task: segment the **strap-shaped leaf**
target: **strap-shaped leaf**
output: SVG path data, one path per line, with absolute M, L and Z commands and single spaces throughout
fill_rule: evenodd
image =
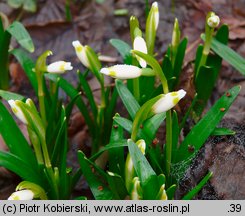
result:
M 134 97 L 128 89 L 123 83 L 121 80 L 116 80 L 116 87 L 119 95 L 130 116 L 133 120 L 135 116 L 137 111 L 139 110 L 140 106 Z
M 95 169 L 95 164 L 94 164 L 88 159 L 87 159 L 85 155 L 80 151 L 79 153 L 78 151 L 78 157 L 83 174 L 87 181 L 94 196 L 96 200 L 109 200 L 114 198 L 113 194 L 109 188 L 102 182 L 101 177 L 99 178 L 97 177 L 95 173 L 94 174 L 91 168 L 91 164 Z
M 223 117 L 228 110 L 229 108 L 236 98 L 241 88 L 240 86 L 235 86 L 224 94 L 214 105 L 200 121 L 195 125 L 187 136 L 181 144 L 179 149 L 178 149 L 176 158 L 175 159 L 175 163 L 181 161 L 185 160 L 189 157 L 193 156 L 203 145 L 207 139 L 211 134 L 214 130 L 217 125 Z M 193 151 L 189 150 L 188 146 L 193 146 Z M 187 167 L 182 167 L 185 168 Z
M 125 64 L 131 64 L 132 60 L 132 56 L 130 50 L 131 52 L 131 47 L 125 42 L 119 39 L 111 39 L 110 42 L 113 47 L 115 47 L 122 57 Z
M 21 46 L 30 52 L 34 52 L 34 45 L 31 38 L 29 34 L 25 28 L 20 22 L 16 21 L 15 21 L 7 28 L 6 32 L 7 30 L 16 40 Z
M 15 49 L 10 52 L 12 54 L 13 54 L 18 61 L 22 67 L 31 84 L 35 91 L 35 92 L 37 96 L 37 91 L 38 87 L 36 75 L 34 71 L 32 70 L 35 68 L 35 64 L 33 60 L 29 57 L 27 52 L 21 49 Z
M 9 170 L 10 170 L 22 178 L 22 179 L 27 180 L 33 182 L 37 184 L 43 185 L 42 180 L 40 177 L 40 176 L 37 171 L 39 170 L 37 169 L 33 169 L 34 167 L 29 163 L 25 163 L 27 162 L 21 159 L 17 156 L 9 152 L 4 152 L 0 151 L 0 166 L 4 167 Z
M 17 156 L 28 164 L 30 164 L 37 169 L 37 161 L 31 148 L 27 141 L 18 127 L 12 117 L 7 110 L 4 105 L 0 101 L 0 133 L 2 136 L 11 153 Z

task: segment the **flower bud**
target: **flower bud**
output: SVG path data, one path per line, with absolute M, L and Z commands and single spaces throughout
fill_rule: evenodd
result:
M 160 200 L 168 200 L 168 199 L 165 189 L 165 184 L 163 184 L 160 188 L 159 193 L 158 191 L 157 199 Z
M 85 51 L 85 47 L 77 40 L 78 41 L 73 41 L 72 44 L 75 49 L 76 53 L 77 56 L 82 63 L 85 67 L 90 68 L 89 60 L 88 59 Z
M 152 9 L 151 9 L 153 12 L 154 24 L 155 30 L 157 30 L 159 22 L 159 14 L 158 3 L 156 2 L 155 1 L 152 5 Z
M 24 114 L 20 106 L 19 107 L 19 103 L 23 103 L 22 101 L 18 100 L 9 100 L 8 102 L 12 110 L 16 117 L 22 121 L 23 123 L 27 125 L 28 123 L 28 122 L 25 115 Z
M 102 68 L 100 71 L 100 73 L 110 76 L 114 78 L 123 79 L 131 79 L 139 77 L 142 75 L 142 71 L 141 68 L 135 66 L 129 65 L 116 65 L 106 68 Z
M 218 16 L 214 14 L 213 14 L 207 19 L 207 23 L 209 27 L 214 28 L 218 27 L 219 23 L 220 23 L 220 19 L 219 16 Z
M 50 63 L 47 67 L 47 72 L 52 73 L 63 73 L 68 70 L 72 70 L 74 68 L 72 67 L 70 62 L 60 61 L 56 61 L 58 62 L 55 62 L 51 64 Z
M 28 190 L 23 190 L 17 191 L 11 194 L 11 196 L 7 199 L 10 200 L 33 200 L 34 196 L 34 193 L 30 190 L 26 189 Z
M 140 178 L 136 177 L 132 180 L 132 186 L 130 194 L 131 199 L 134 200 L 141 200 L 142 198 L 142 191 L 139 179 Z
M 136 144 L 141 151 L 144 156 L 145 154 L 146 144 L 144 140 L 142 139 L 141 139 L 137 141 Z
M 148 50 L 148 53 L 151 55 L 153 55 L 155 42 L 156 32 L 158 27 L 159 21 L 159 16 L 158 3 L 156 2 L 155 1 L 152 5 L 151 9 L 147 18 L 146 23 L 145 37 Z
M 141 51 L 143 53 L 147 54 L 147 46 L 145 41 L 142 37 L 138 36 L 136 37 L 135 37 L 133 45 L 133 49 L 136 50 Z M 136 55 L 136 59 L 137 59 L 139 63 L 142 68 L 146 68 L 147 64 L 145 60 L 140 57 Z
M 175 106 L 179 101 L 181 99 L 186 95 L 186 92 L 182 89 L 176 92 L 171 92 L 166 94 L 162 94 L 162 95 L 158 101 L 154 104 L 152 108 L 152 112 L 155 114 L 161 113 L 169 110 Z

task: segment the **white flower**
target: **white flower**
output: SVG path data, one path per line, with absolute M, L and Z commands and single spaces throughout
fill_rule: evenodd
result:
M 154 18 L 155 30 L 157 30 L 159 22 L 159 13 L 158 4 L 159 3 L 155 2 L 152 4 L 153 14 Z
M 70 62 L 60 61 L 56 61 L 58 62 L 55 62 L 51 64 L 50 63 L 47 67 L 47 72 L 54 73 L 63 73 L 68 70 L 72 70 L 74 68 L 72 67 Z
M 135 37 L 133 45 L 133 49 L 138 51 L 142 51 L 140 52 L 147 54 L 147 46 L 145 41 L 142 37 L 138 36 L 136 37 Z M 146 68 L 147 64 L 145 60 L 140 57 L 136 55 L 136 57 L 139 63 L 142 68 Z
M 82 63 L 85 67 L 90 68 L 90 64 L 88 59 L 86 53 L 85 47 L 83 46 L 82 45 L 78 40 L 74 41 L 73 40 L 72 44 L 75 49 L 76 53 L 77 56 Z
M 212 15 L 208 18 L 207 23 L 209 27 L 214 28 L 218 26 L 220 22 L 220 20 L 219 16 L 218 16 L 214 14 Z
M 11 194 L 11 196 L 7 199 L 10 200 L 33 200 L 34 196 L 34 193 L 30 190 L 19 190 L 21 191 L 17 191 Z
M 100 71 L 100 73 L 102 73 L 106 75 L 110 76 L 114 78 L 123 79 L 129 79 L 136 78 L 140 76 L 141 76 L 142 72 L 141 68 L 135 66 L 129 65 L 116 65 L 106 68 L 102 68 Z
M 27 126 L 28 122 L 23 112 L 18 104 L 18 103 L 22 101 L 14 100 L 9 100 L 8 102 L 13 112 L 16 116 L 18 118 L 25 124 L 26 124 Z
M 174 107 L 179 101 L 181 99 L 186 95 L 186 93 L 183 89 L 180 90 L 176 92 L 172 92 L 165 94 L 163 94 L 161 98 L 153 105 L 152 109 L 153 113 L 157 114 L 160 113 L 167 111 Z

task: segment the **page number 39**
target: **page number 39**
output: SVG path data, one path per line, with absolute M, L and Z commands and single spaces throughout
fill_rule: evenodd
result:
M 228 212 L 241 212 L 242 209 L 241 204 L 230 204 L 230 210 L 229 208 Z

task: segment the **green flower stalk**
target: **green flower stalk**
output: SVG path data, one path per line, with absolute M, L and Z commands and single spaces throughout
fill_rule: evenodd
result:
M 146 41 L 148 52 L 151 55 L 153 55 L 155 43 L 156 33 L 158 27 L 159 21 L 159 14 L 158 3 L 156 2 L 155 1 L 152 5 L 151 9 L 147 18 L 146 25 L 146 29 L 145 33 Z
M 198 76 L 200 68 L 206 64 L 207 58 L 210 52 L 211 43 L 213 35 L 214 30 L 217 26 L 218 27 L 220 20 L 218 16 L 213 12 L 209 12 L 207 15 L 206 20 L 205 31 L 205 35 L 206 37 L 203 49 L 201 58 L 197 68 L 196 74 L 196 78 Z

